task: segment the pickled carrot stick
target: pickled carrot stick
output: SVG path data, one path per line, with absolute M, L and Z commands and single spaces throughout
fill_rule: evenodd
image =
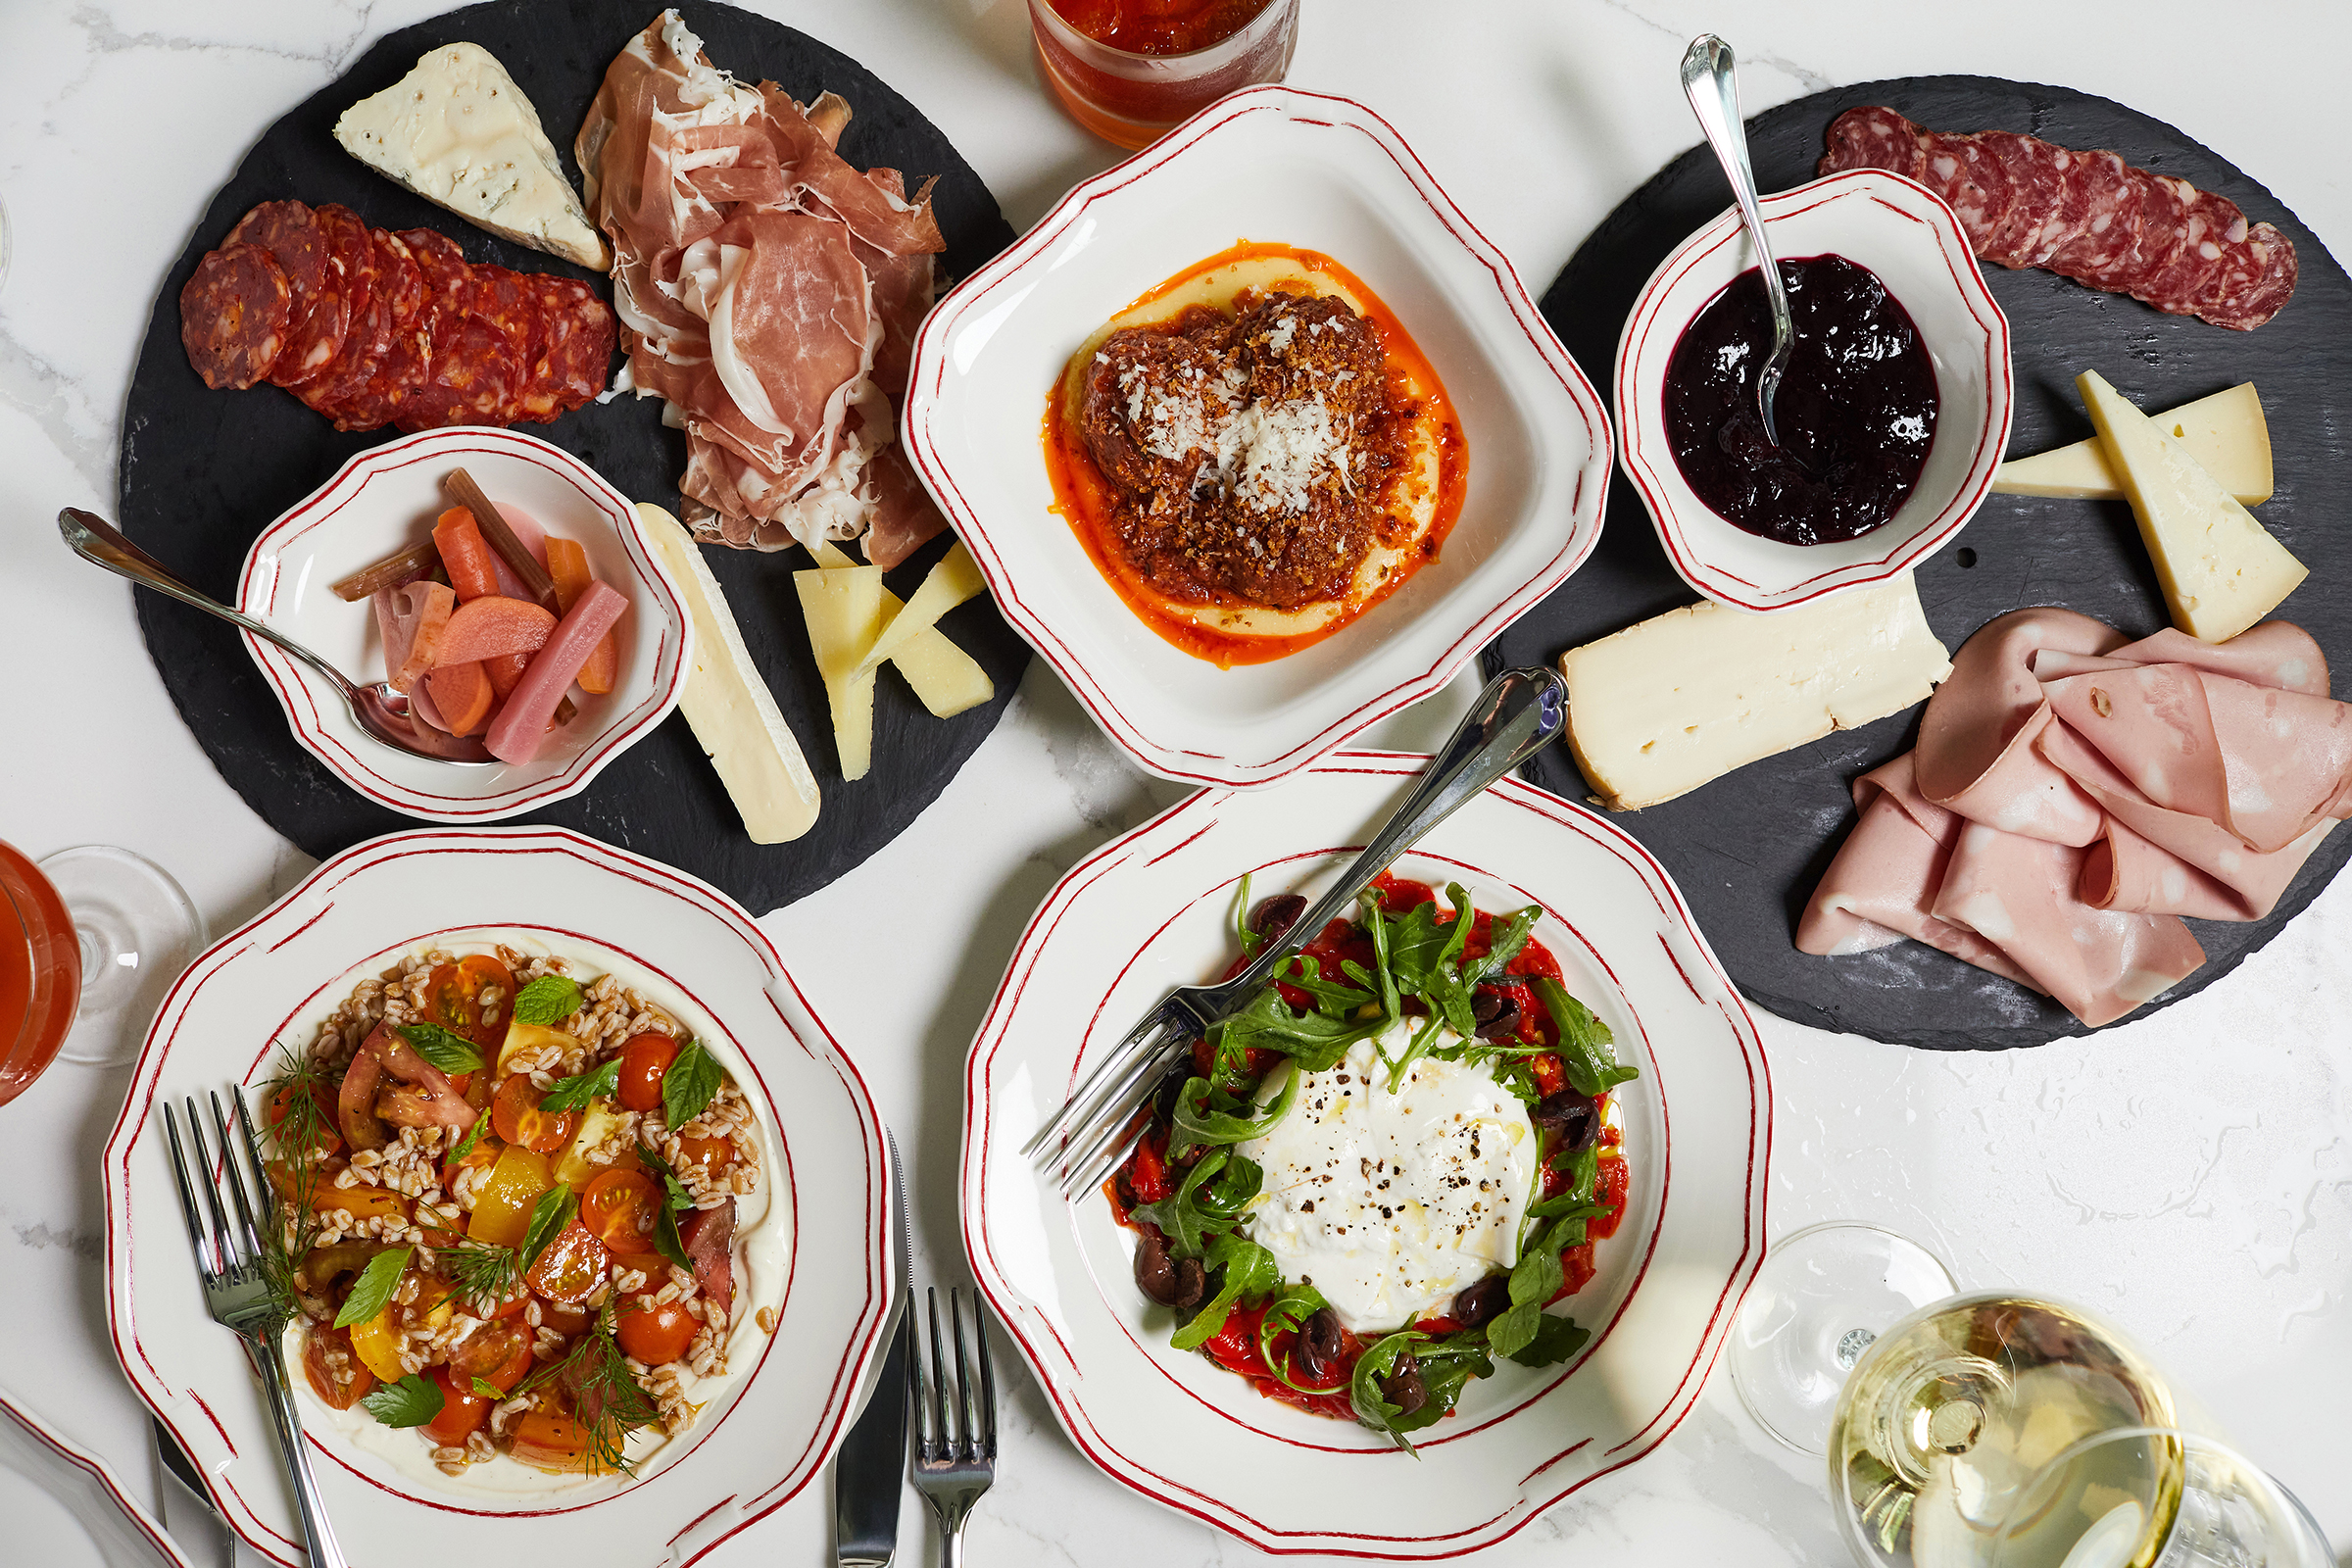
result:
M 547 535 L 544 553 L 561 610 L 567 612 L 594 578 L 583 547 L 577 541 Z M 616 679 L 617 646 L 613 634 L 608 633 L 598 644 L 576 677 L 582 690 L 592 696 L 611 693 Z
M 493 721 L 484 742 L 492 754 L 514 764 L 530 760 L 543 746 L 552 714 L 599 640 L 613 627 L 629 601 L 612 586 L 593 581 L 560 621 Z
M 434 526 L 434 541 L 458 599 L 462 602 L 500 592 L 495 558 L 481 537 L 471 514 L 463 508 L 452 508 L 441 514 Z

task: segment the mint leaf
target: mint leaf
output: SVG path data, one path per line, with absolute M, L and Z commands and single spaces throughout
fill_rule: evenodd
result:
M 718 1090 L 724 1074 L 714 1057 L 696 1039 L 688 1038 L 667 1069 L 662 1084 L 663 1119 L 670 1131 L 681 1129 L 699 1115 Z
M 557 1081 L 540 1101 L 540 1110 L 550 1113 L 584 1110 L 593 1101 L 600 1099 L 611 1100 L 616 1098 L 620 1060 L 616 1057 L 589 1071 Z
M 568 1225 L 576 1212 L 577 1200 L 567 1185 L 559 1182 L 542 1195 L 535 1203 L 529 1220 L 521 1255 L 523 1269 L 527 1271 L 554 1241 Z
M 539 1027 L 551 1026 L 576 1012 L 582 1004 L 581 988 L 572 979 L 559 974 L 543 974 L 524 985 L 516 994 L 511 1012 L 514 1021 Z
M 346 1328 L 374 1319 L 391 1301 L 412 1254 L 412 1250 L 406 1247 L 382 1252 L 371 1258 L 355 1281 L 350 1294 L 335 1320 L 334 1327 Z
M 410 1374 L 397 1382 L 384 1385 L 362 1398 L 361 1403 L 380 1424 L 395 1428 L 411 1428 L 426 1424 L 441 1414 L 446 1398 L 437 1384 L 419 1374 Z
M 394 1026 L 394 1032 L 415 1049 L 421 1057 L 444 1074 L 455 1075 L 479 1070 L 484 1064 L 482 1056 L 469 1040 L 436 1024 L 422 1022 Z

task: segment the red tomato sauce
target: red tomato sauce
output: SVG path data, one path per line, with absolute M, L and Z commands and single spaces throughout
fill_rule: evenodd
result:
M 1099 42 L 1132 53 L 1158 56 L 1184 54 L 1214 45 L 1244 28 L 1270 0 L 1050 0 L 1054 10 L 1076 30 Z

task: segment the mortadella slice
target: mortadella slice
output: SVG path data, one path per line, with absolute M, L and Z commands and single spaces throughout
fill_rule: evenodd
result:
M 547 738 L 547 729 L 558 706 L 583 664 L 627 608 L 628 600 L 609 584 L 593 581 L 558 623 L 491 723 L 485 742 L 492 754 L 511 763 L 527 762 L 535 757 Z
M 2036 655 L 2046 648 L 2082 655 L 2106 655 L 2127 640 L 2102 622 L 2062 609 L 2042 607 L 2010 612 L 1984 625 L 1955 654 L 1952 672 L 1930 700 L 1922 719 L 1915 773 L 1923 797 L 1970 819 L 2015 833 L 2077 847 L 2087 845 L 2099 835 L 2100 817 L 2095 803 L 2034 750 L 2034 736 L 2047 719 L 2043 687 L 2033 671 Z

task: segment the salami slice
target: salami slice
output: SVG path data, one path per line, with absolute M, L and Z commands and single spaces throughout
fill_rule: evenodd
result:
M 376 285 L 383 270 L 368 225 L 351 209 L 330 204 L 318 210 L 318 220 L 329 237 L 331 254 L 341 269 L 350 325 L 339 353 L 327 368 L 309 379 L 289 387 L 311 408 L 333 418 L 347 397 L 365 388 L 370 374 L 390 348 L 391 330 L 389 305 Z
M 1998 169 L 2010 181 L 2010 197 L 2002 221 L 1978 249 L 1984 258 L 2013 269 L 2034 265 L 2041 226 L 2059 211 L 2064 201 L 2064 173 L 2046 154 L 2061 151 L 2047 143 L 2009 131 L 1991 130 L 1957 139 L 1967 143 L 1972 173 L 1983 182 L 1985 169 Z
M 1824 174 L 1854 169 L 1873 168 L 1886 170 L 1920 180 L 1924 163 L 1919 127 L 1891 109 L 1865 105 L 1843 113 L 1828 129 L 1828 148 L 1818 171 Z
M 2015 211 L 2023 218 L 2015 241 L 2020 267 L 2043 267 L 2082 222 L 2090 207 L 2090 192 L 2071 176 L 2079 156 L 2068 149 L 2040 139 L 2004 132 L 1986 132 L 1984 139 L 1999 153 L 2005 144 L 2014 169 L 2021 172 L 2021 198 Z
M 191 365 L 209 388 L 245 390 L 263 379 L 287 344 L 292 308 L 291 290 L 286 274 L 270 251 L 252 243 L 233 243 L 205 255 L 180 294 L 181 337 Z
M 2228 271 L 2232 252 L 2241 252 L 2250 229 L 2243 213 L 2234 203 L 2212 192 L 2200 191 L 2180 181 L 2186 191 L 2180 242 L 2168 265 L 2158 273 L 2142 278 L 2132 293 L 2170 314 L 2196 314 L 2200 299 L 2211 293 L 2217 298 L 2227 282 L 2219 275 Z M 2236 259 L 2255 275 L 2261 270 L 2260 261 L 2239 255 Z
M 2254 224 L 2243 243 L 2233 249 L 2232 263 L 2220 274 L 2214 294 L 2200 304 L 2197 314 L 2213 324 L 2235 330 L 2250 330 L 2267 322 L 2287 303 L 2295 288 L 2299 268 L 2292 242 L 2271 223 Z M 2248 265 L 2259 267 L 2249 274 Z
M 616 343 L 616 324 L 612 314 L 584 282 L 545 274 L 535 279 L 535 300 L 545 329 L 531 375 L 518 401 L 522 418 L 544 423 L 593 400 L 606 386 L 611 357 Z
M 2014 193 L 2009 175 L 1983 145 L 1970 138 L 1930 132 L 1926 141 L 1923 182 L 1941 195 L 1954 212 L 1978 256 L 2004 265 L 2011 265 L 1990 248 L 2008 220 Z
M 2046 263 L 2050 269 L 2095 289 L 2112 290 L 2118 286 L 2116 279 L 2127 272 L 2136 254 L 2142 197 L 2139 185 L 2130 177 L 2132 171 L 2121 155 L 2107 150 L 2077 153 L 2069 172 L 2069 182 L 2080 194 L 2085 206 L 2082 219 Z
M 340 269 L 335 262 L 329 237 L 311 208 L 298 201 L 262 203 L 246 215 L 228 236 L 226 244 L 251 243 L 269 251 L 287 277 L 291 306 L 288 341 L 265 378 L 272 384 L 284 387 L 309 378 L 330 364 L 340 350 L 348 327 L 348 312 L 342 296 Z
M 493 264 L 474 267 L 475 291 L 468 319 L 486 324 L 505 337 L 515 375 L 509 388 L 510 401 L 494 414 L 484 414 L 479 422 L 509 424 L 527 418 L 521 402 L 547 337 L 547 325 L 536 288 L 543 278 L 522 274 Z
M 423 321 L 425 299 L 421 270 L 405 244 L 386 230 L 374 229 L 370 234 L 377 256 L 376 301 L 380 314 L 389 318 L 386 352 L 371 368 L 363 385 L 347 391 L 331 410 L 338 430 L 369 430 L 388 424 L 400 406 L 422 382 L 430 365 Z
M 404 431 L 460 423 L 502 424 L 512 422 L 510 411 L 524 382 L 526 375 L 506 332 L 482 316 L 467 316 L 433 341 L 431 368 L 423 385 L 404 403 L 393 422 Z
M 2197 192 L 2185 179 L 2160 176 L 2135 168 L 2129 171 L 2129 177 L 2139 189 L 2141 197 L 2138 239 L 2134 254 L 2117 278 L 2116 287 L 2138 297 L 2151 281 L 2169 270 L 2188 239 L 2188 205 Z

